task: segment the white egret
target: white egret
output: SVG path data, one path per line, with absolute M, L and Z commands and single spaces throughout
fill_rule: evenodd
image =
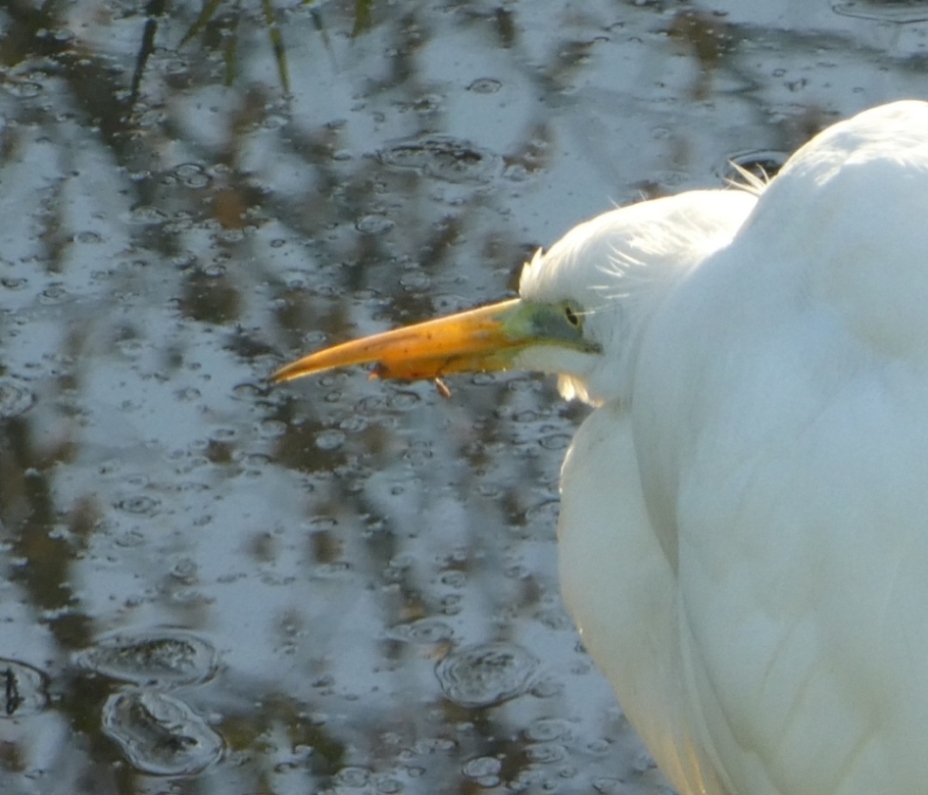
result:
M 373 362 L 380 378 L 428 378 L 468 370 L 528 368 L 561 374 L 561 391 L 597 405 L 574 439 L 563 468 L 559 550 L 563 594 L 589 650 L 610 681 L 626 713 L 667 777 L 680 792 L 737 795 L 914 795 L 928 790 L 928 128 L 928 104 L 910 101 L 883 106 L 833 126 L 800 149 L 757 198 L 745 191 L 697 191 L 616 210 L 575 228 L 523 271 L 519 299 L 343 345 L 301 359 L 274 373 L 278 382 L 337 366 Z

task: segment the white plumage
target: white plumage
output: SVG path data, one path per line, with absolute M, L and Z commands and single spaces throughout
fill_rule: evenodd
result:
M 559 550 L 564 599 L 590 651 L 661 768 L 679 792 L 737 795 L 914 795 L 928 791 L 928 104 L 910 101 L 880 107 L 833 126 L 801 148 L 759 196 L 737 191 L 696 192 L 616 210 L 574 229 L 523 273 L 520 299 L 331 349 L 285 367 L 276 375 L 280 381 L 340 365 L 373 360 L 381 377 L 430 377 L 471 369 L 531 368 L 561 374 L 563 390 L 598 406 L 576 434 L 563 468 Z

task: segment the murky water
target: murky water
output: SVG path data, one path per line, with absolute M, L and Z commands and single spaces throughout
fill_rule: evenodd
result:
M 808 0 L 424 2 L 219 3 L 211 17 L 194 4 L 11 0 L 0 7 L 0 523 L 0 788 L 5 793 L 658 793 L 665 787 L 579 642 L 558 598 L 554 532 L 559 462 L 584 409 L 560 403 L 550 381 L 525 375 L 452 379 L 450 402 L 429 387 L 370 383 L 361 372 L 338 373 L 271 391 L 263 378 L 284 359 L 309 348 L 504 296 L 529 252 L 613 203 L 722 182 L 730 159 L 773 166 L 818 128 L 864 107 L 904 96 L 928 97 L 928 18 L 924 2 Z

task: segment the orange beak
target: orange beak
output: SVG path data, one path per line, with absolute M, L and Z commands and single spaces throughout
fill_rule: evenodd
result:
M 408 380 L 435 379 L 451 373 L 503 370 L 508 367 L 516 353 L 533 342 L 523 331 L 524 303 L 518 299 L 507 301 L 348 342 L 319 351 L 286 365 L 272 374 L 271 380 L 277 384 L 335 368 L 363 364 L 374 364 L 371 378 Z

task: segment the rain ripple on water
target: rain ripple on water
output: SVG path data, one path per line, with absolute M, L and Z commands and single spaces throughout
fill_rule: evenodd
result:
M 838 2 L 833 1 L 831 5 L 834 12 L 841 15 L 871 20 L 901 24 L 920 22 L 928 20 L 928 8 L 923 0 L 849 0 Z
M 3 699 L 3 706 L 0 717 L 17 718 L 37 713 L 43 710 L 48 702 L 47 679 L 44 673 L 26 664 L 11 660 L 0 658 L 0 689 Z
M 436 179 L 453 183 L 486 183 L 494 179 L 499 173 L 501 162 L 499 157 L 464 140 L 442 135 L 431 135 L 394 141 L 387 147 L 378 152 L 378 158 L 386 166 L 403 170 L 413 170 Z
M 449 640 L 453 634 L 453 629 L 448 624 L 437 619 L 429 618 L 424 618 L 416 621 L 394 626 L 389 635 L 395 639 L 420 644 L 430 644 L 443 642 Z
M 109 697 L 103 709 L 103 728 L 106 734 L 119 745 L 132 765 L 140 771 L 154 775 L 190 775 L 201 771 L 221 756 L 224 742 L 185 702 L 163 693 L 132 688 Z
M 35 395 L 30 390 L 11 379 L 0 379 L 0 418 L 9 418 L 22 414 L 32 407 L 35 402 Z
M 539 662 L 537 658 L 523 647 L 513 643 L 497 642 L 464 647 L 442 659 L 436 667 L 436 675 L 446 698 L 464 707 L 486 707 L 496 705 L 520 695 L 528 689 Z
M 166 688 L 183 686 L 202 682 L 212 677 L 216 669 L 216 651 L 209 643 L 191 634 L 174 631 L 150 631 L 131 635 L 117 634 L 100 639 L 94 647 L 83 652 L 76 659 L 81 667 L 111 678 L 135 684 Z

